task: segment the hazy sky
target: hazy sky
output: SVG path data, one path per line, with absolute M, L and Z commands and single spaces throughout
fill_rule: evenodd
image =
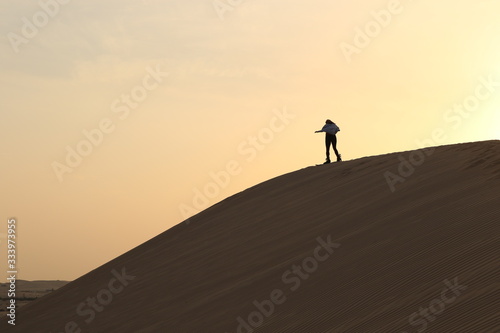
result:
M 500 2 L 493 0 L 406 0 L 396 1 L 354 0 L 274 0 L 190 0 L 63 0 L 3 0 L 0 5 L 0 129 L 1 141 L 0 272 L 6 272 L 6 243 L 7 218 L 17 217 L 19 279 L 74 279 L 184 220 L 187 216 L 264 180 L 324 161 L 324 134 L 314 134 L 329 117 L 341 127 L 338 146 L 344 160 L 417 148 L 439 128 L 445 135 L 435 145 L 500 138 L 500 104 Z

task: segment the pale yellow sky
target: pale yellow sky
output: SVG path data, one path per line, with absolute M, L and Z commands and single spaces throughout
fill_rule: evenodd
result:
M 0 3 L 0 116 L 1 149 L 0 272 L 6 272 L 6 243 L 7 219 L 16 216 L 18 223 L 18 278 L 72 280 L 183 221 L 186 214 L 198 211 L 261 181 L 324 161 L 323 135 L 314 133 L 329 117 L 339 125 L 338 146 L 345 160 L 397 151 L 416 149 L 438 128 L 445 132 L 444 144 L 500 138 L 500 103 L 500 2 L 492 0 L 346 1 L 240 1 L 202 1 L 160 0 L 126 1 L 64 0 L 26 1 L 10 0 Z

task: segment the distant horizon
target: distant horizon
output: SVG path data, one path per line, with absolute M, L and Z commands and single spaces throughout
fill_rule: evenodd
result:
M 17 282 L 21 281 L 26 282 L 71 282 L 75 280 L 30 280 L 18 279 Z M 4 284 L 8 283 L 7 281 L 5 282 L 0 282 L 0 283 Z

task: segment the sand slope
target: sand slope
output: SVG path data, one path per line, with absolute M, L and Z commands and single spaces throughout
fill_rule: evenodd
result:
M 220 332 L 418 332 L 499 332 L 500 286 L 499 282 L 500 186 L 500 141 L 488 141 L 439 147 L 419 162 L 417 152 L 405 152 L 364 158 L 330 165 L 306 168 L 265 182 L 233 196 L 195 216 L 190 222 L 178 225 L 19 311 L 16 328 L 9 327 L 2 319 L 1 332 L 65 332 L 64 327 L 69 321 L 67 332 L 79 332 L 72 325 L 84 332 Z M 384 175 L 387 171 L 397 174 L 401 156 L 407 160 L 411 156 L 418 165 L 412 173 L 409 168 L 405 183 L 397 183 L 392 193 Z M 107 305 L 92 314 L 77 315 L 77 307 L 88 298 L 97 296 Z M 128 275 L 122 283 L 113 276 L 123 274 Z M 238 317 L 246 323 L 238 329 Z M 247 327 L 249 321 L 259 328 Z M 259 311 L 254 301 L 263 306 Z

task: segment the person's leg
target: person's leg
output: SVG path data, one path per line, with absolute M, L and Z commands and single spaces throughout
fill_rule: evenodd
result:
M 337 144 L 337 140 L 336 135 L 332 135 L 332 146 L 337 158 L 337 161 L 341 161 L 341 156 L 338 151 L 336 146 Z
M 330 137 L 332 135 L 326 134 L 325 133 L 325 138 L 326 154 L 326 161 L 329 162 L 330 162 L 330 153 L 329 151 L 331 142 Z

